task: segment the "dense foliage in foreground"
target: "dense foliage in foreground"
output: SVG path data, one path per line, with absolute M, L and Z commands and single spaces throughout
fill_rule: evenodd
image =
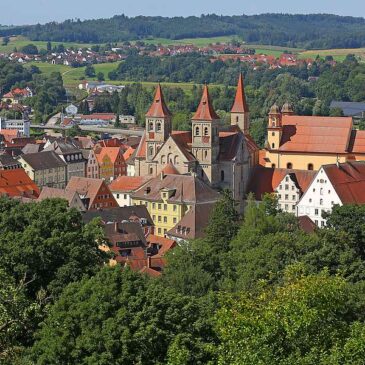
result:
M 47 200 L 37 204 L 23 204 L 5 199 L 0 200 L 0 358 L 3 364 L 155 364 L 183 365 L 204 364 L 252 364 L 361 365 L 365 356 L 365 304 L 364 257 L 365 206 L 336 207 L 328 219 L 328 227 L 308 235 L 300 229 L 294 216 L 277 211 L 275 200 L 268 195 L 259 207 L 250 199 L 243 222 L 237 215 L 230 194 L 225 192 L 214 210 L 204 238 L 180 246 L 169 254 L 167 268 L 162 278 L 152 279 L 126 269 L 105 267 L 102 263 L 107 259 L 97 248 L 97 243 L 103 240 L 98 222 L 82 225 L 79 212 L 66 209 L 66 203 L 60 200 Z

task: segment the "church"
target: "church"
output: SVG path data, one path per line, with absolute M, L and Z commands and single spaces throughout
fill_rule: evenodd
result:
M 252 167 L 258 164 L 259 154 L 259 149 L 249 133 L 250 117 L 245 95 L 243 78 L 240 74 L 234 102 L 231 111 L 231 126 L 224 126 L 214 109 L 209 94 L 208 85 L 204 86 L 203 93 L 198 107 L 191 121 L 191 131 L 172 131 L 172 115 L 165 102 L 161 86 L 157 86 L 153 101 L 146 115 L 146 123 L 145 132 L 137 149 L 135 157 L 135 175 L 156 177 L 160 174 L 194 174 L 215 189 L 230 189 L 235 200 L 239 203 L 242 211 L 244 198 Z

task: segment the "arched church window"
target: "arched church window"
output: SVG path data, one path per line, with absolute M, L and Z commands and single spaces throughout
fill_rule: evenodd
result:
M 275 121 L 272 121 L 272 126 L 275 127 L 276 125 Z
M 201 173 L 201 177 L 204 178 L 204 172 L 202 168 Z
M 308 170 L 313 170 L 314 168 L 313 164 L 311 163 L 309 163 L 308 166 Z
M 149 125 L 149 131 L 153 131 L 153 122 L 150 122 Z
M 200 135 L 200 128 L 197 126 L 195 129 L 195 135 L 198 136 Z
M 236 124 L 238 124 L 239 120 L 239 116 L 236 116 Z
M 208 152 L 206 149 L 204 152 L 204 157 L 206 160 L 208 156 Z
M 157 131 L 161 131 L 161 124 L 159 121 L 156 126 L 157 127 Z
M 153 156 L 153 148 L 151 145 L 149 148 L 149 155 L 152 156 Z
M 208 136 L 209 135 L 209 131 L 208 127 L 205 127 L 204 130 L 204 136 Z
M 293 164 L 290 162 L 288 162 L 287 165 L 287 169 L 293 169 Z
M 275 143 L 272 143 L 272 147 L 274 150 L 275 146 Z

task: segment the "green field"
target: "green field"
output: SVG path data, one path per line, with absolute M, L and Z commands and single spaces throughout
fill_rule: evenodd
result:
M 9 42 L 6 46 L 2 45 L 2 40 L 0 37 L 0 52 L 4 52 L 8 53 L 13 51 L 15 47 L 20 52 L 21 48 L 29 44 L 34 44 L 39 50 L 42 49 L 46 49 L 47 45 L 47 41 L 32 41 L 24 37 L 19 36 L 17 37 L 11 37 Z M 66 47 L 73 47 L 77 48 L 84 47 L 89 47 L 93 45 L 91 44 L 76 43 L 66 42 L 51 42 L 52 46 L 52 47 L 57 45 L 62 44 Z
M 301 52 L 299 55 L 300 58 L 315 58 L 318 54 L 320 57 L 324 57 L 329 55 L 333 56 L 334 59 L 338 61 L 343 61 L 348 54 L 353 54 L 357 56 L 361 61 L 365 61 L 365 48 L 359 48 L 355 49 L 339 49 L 317 50 L 309 50 Z
M 148 44 L 160 44 L 165 46 L 168 45 L 181 45 L 192 44 L 199 47 L 208 46 L 206 45 L 217 43 L 225 43 L 229 42 L 233 39 L 238 37 L 230 36 L 224 36 L 220 37 L 200 38 L 187 38 L 178 40 L 174 40 L 163 38 L 152 38 L 144 39 L 143 41 Z

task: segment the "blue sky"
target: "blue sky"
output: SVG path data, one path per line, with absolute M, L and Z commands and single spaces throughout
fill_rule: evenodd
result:
M 130 16 L 141 15 L 183 16 L 213 13 L 229 15 L 236 14 L 255 14 L 269 12 L 302 13 L 329 13 L 343 15 L 349 15 L 365 17 L 365 0 L 290 0 L 8 0 L 0 0 L 0 3 L 4 2 L 0 12 L 0 24 L 33 24 L 38 22 L 42 23 L 54 20 L 58 21 L 70 18 L 79 18 L 83 19 L 103 17 L 110 17 L 114 15 L 123 13 Z

